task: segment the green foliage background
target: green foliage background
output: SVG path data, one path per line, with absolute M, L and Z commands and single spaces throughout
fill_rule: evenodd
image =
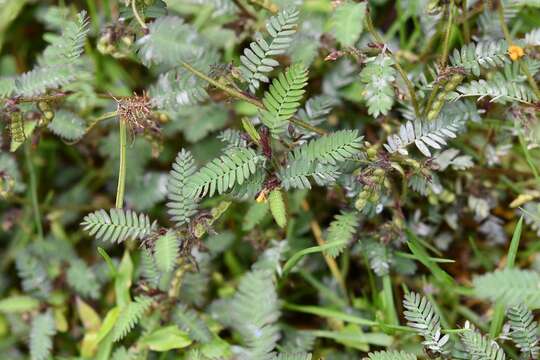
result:
M 540 3 L 536 0 L 469 1 L 465 0 L 334 1 L 320 0 L 113 0 L 61 1 L 0 0 L 0 318 L 0 358 L 5 359 L 160 359 L 308 360 L 313 359 L 539 359 L 540 349 L 536 310 L 540 308 L 540 123 L 537 118 L 540 107 Z

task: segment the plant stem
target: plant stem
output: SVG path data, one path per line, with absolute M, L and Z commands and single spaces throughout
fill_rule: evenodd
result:
M 433 88 L 431 92 L 426 105 L 424 109 L 423 116 L 426 117 L 430 110 L 433 102 L 434 101 L 439 89 L 440 89 L 440 85 L 437 83 L 436 83 Z
M 297 118 L 291 118 L 289 121 L 294 124 L 307 130 L 309 130 L 318 134 L 322 136 L 327 134 L 328 133 L 324 130 L 319 128 L 311 125 Z
M 136 5 L 136 0 L 131 0 L 132 9 L 134 16 L 135 17 L 137 21 L 143 29 L 148 29 L 148 28 L 144 21 L 138 12 Z
M 207 82 L 217 88 L 223 91 L 231 96 L 250 103 L 260 109 L 265 109 L 264 104 L 259 100 L 255 98 L 249 96 L 237 90 L 228 87 L 209 77 L 195 68 L 189 64 L 185 62 L 181 62 L 182 66 L 196 76 Z M 313 126 L 301 120 L 296 118 L 291 118 L 290 122 L 298 126 L 321 135 L 325 135 L 327 131 Z
M 394 61 L 394 65 L 398 71 L 408 89 L 409 93 L 416 117 L 420 119 L 420 113 L 418 104 L 415 93 L 413 84 L 408 78 L 406 73 L 401 66 L 398 61 L 398 60 L 392 52 L 391 50 L 387 49 L 388 53 Z M 384 44 L 384 39 L 382 39 L 375 29 L 370 15 L 369 9 L 366 14 L 365 20 L 366 26 L 368 30 L 374 39 L 380 44 Z
M 212 85 L 217 88 L 223 91 L 232 96 L 252 104 L 259 108 L 263 109 L 265 108 L 261 101 L 246 95 L 234 89 L 228 87 L 209 77 L 203 73 L 193 67 L 189 64 L 185 62 L 181 62 L 181 65 L 196 76 L 204 80 Z
M 454 6 L 454 0 L 451 0 L 448 6 L 448 21 L 445 33 L 444 43 L 443 48 L 443 52 L 441 58 L 441 68 L 445 68 L 447 63 L 448 58 L 449 46 L 450 34 L 451 34 L 453 18 Z
M 120 152 L 118 182 L 116 197 L 116 208 L 121 208 L 123 207 L 125 187 L 126 169 L 126 158 L 127 136 L 127 127 L 125 119 L 119 117 L 119 130 Z
M 468 1 L 466 0 L 462 0 L 462 4 L 463 24 L 463 35 L 465 43 L 469 43 L 470 41 L 470 30 L 468 20 Z
M 91 122 L 89 126 L 87 127 L 86 132 L 90 131 L 95 125 L 104 120 L 106 120 L 117 116 L 119 112 L 115 111 L 111 111 L 113 112 L 108 112 L 101 115 L 91 120 Z
M 38 240 L 43 240 L 43 230 L 41 221 L 41 217 L 39 207 L 37 191 L 37 182 L 35 170 L 31 157 L 31 141 L 27 140 L 24 147 L 25 153 L 26 164 L 30 179 L 30 194 L 35 224 L 38 235 Z

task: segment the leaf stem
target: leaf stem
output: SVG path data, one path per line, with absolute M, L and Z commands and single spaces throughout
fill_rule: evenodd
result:
M 440 84 L 438 83 L 436 83 L 433 87 L 429 97 L 426 105 L 424 109 L 423 116 L 426 117 L 427 117 L 427 115 L 431 109 L 433 102 L 434 101 L 439 89 L 440 89 Z
M 189 64 L 185 62 L 181 62 L 181 65 L 196 76 L 209 83 L 215 87 L 223 91 L 232 96 L 242 100 L 250 103 L 259 108 L 263 109 L 265 108 L 261 101 L 255 98 L 248 96 L 243 93 L 236 90 L 228 87 L 209 77 L 195 68 Z
M 118 180 L 117 190 L 116 197 L 116 202 L 115 204 L 116 208 L 122 208 L 123 206 L 125 189 L 126 167 L 126 158 L 127 136 L 127 125 L 125 120 L 121 116 L 119 119 L 119 132 L 120 150 Z
M 409 93 L 416 117 L 420 119 L 420 113 L 418 104 L 416 96 L 412 82 L 408 78 L 406 73 L 399 63 L 398 60 L 391 50 L 387 49 L 388 53 L 394 61 L 394 65 L 398 71 L 408 89 Z M 377 32 L 374 27 L 370 14 L 369 9 L 367 10 L 365 20 L 366 26 L 368 30 L 372 36 L 378 43 L 383 44 L 385 43 L 381 36 Z
M 35 170 L 31 157 L 31 141 L 27 140 L 24 147 L 26 164 L 30 179 L 30 194 L 35 224 L 38 235 L 38 240 L 43 240 L 43 230 L 41 221 L 41 217 L 39 207 L 37 191 L 37 182 Z
M 148 29 L 148 28 L 144 21 L 138 12 L 136 5 L 136 0 L 131 0 L 132 9 L 134 16 L 135 17 L 137 21 L 143 29 Z
M 445 33 L 444 43 L 443 48 L 443 52 L 441 58 L 441 68 L 445 68 L 447 63 L 449 50 L 449 43 L 452 27 L 453 20 L 454 6 L 454 0 L 451 0 L 448 6 L 448 21 Z

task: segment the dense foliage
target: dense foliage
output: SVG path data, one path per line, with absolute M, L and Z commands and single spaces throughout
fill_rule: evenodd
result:
M 285 360 L 540 359 L 540 343 L 535 311 L 540 308 L 540 87 L 540 3 L 536 0 L 370 0 L 108 0 L 62 1 L 0 0 L 0 146 L 0 358 L 5 359 L 94 359 Z

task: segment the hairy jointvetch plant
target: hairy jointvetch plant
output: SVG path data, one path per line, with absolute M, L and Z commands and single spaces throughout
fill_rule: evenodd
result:
M 0 131 L 0 243 L 0 348 L 2 358 L 40 360 L 63 358 L 106 360 L 311 360 L 332 359 L 402 360 L 423 359 L 495 360 L 540 357 L 535 311 L 540 307 L 537 235 L 540 229 L 539 116 L 540 33 L 536 19 L 540 17 L 538 0 L 485 2 L 427 1 L 170 0 L 80 1 L 59 7 L 47 2 L 4 0 L 0 16 Z

